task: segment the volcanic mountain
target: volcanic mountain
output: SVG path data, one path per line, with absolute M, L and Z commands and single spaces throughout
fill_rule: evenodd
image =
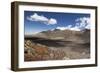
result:
M 26 45 L 25 43 L 25 46 L 26 50 L 24 51 L 29 50 L 31 50 L 32 54 L 33 52 L 34 54 L 34 50 L 36 51 L 38 51 L 38 54 L 39 53 L 47 51 L 49 52 L 49 53 L 48 57 L 47 54 L 45 60 L 48 59 L 46 60 L 57 59 L 66 59 L 64 60 L 69 59 L 83 59 L 90 58 L 90 31 L 89 29 L 85 29 L 81 31 L 70 30 L 68 29 L 63 30 L 57 29 L 53 29 L 55 30 L 49 30 L 40 32 L 36 34 L 29 36 L 31 35 L 27 35 L 27 37 L 25 34 L 25 40 L 27 43 Z M 39 59 L 39 60 L 43 60 L 42 59 L 44 60 L 45 55 L 44 53 L 42 54 L 43 58 L 41 56 Z M 26 55 L 25 58 L 25 60 L 29 59 L 30 61 L 30 56 Z M 38 60 L 39 55 L 38 57 L 37 55 L 36 58 L 34 58 L 36 60 Z M 33 55 L 31 59 L 32 59 L 33 62 L 33 59 L 34 56 Z M 34 49 L 32 52 L 31 47 L 32 48 Z M 45 49 L 45 50 L 43 49 L 44 47 Z M 32 47 L 29 46 L 34 46 Z M 31 42 L 29 43 L 27 42 Z M 35 55 L 36 54 L 37 54 L 36 52 Z M 52 57 L 51 55 L 52 53 Z M 62 55 L 63 54 L 65 55 Z
M 43 31 L 32 36 L 37 37 L 48 39 L 57 40 L 71 41 L 78 43 L 89 43 L 90 41 L 90 30 L 89 29 L 85 29 L 81 31 L 77 31 L 66 29 L 67 30 L 54 29 L 55 30 L 51 30 Z

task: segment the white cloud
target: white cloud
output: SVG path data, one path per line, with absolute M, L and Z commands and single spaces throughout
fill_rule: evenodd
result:
M 90 29 L 90 18 L 88 17 L 81 17 L 83 18 L 78 18 L 74 21 L 76 21 L 76 25 L 79 29 L 83 30 L 81 29 Z
M 57 24 L 57 20 L 53 18 L 50 18 L 50 19 L 42 15 L 37 15 L 39 14 L 35 13 L 34 14 L 26 18 L 29 19 L 27 20 L 34 21 L 41 22 L 47 25 L 52 25 Z
M 62 27 L 58 27 L 55 29 L 66 30 L 66 29 L 71 30 L 80 31 L 80 29 L 76 27 L 72 27 L 70 24 L 70 26 Z
M 48 20 L 48 24 L 57 24 L 57 20 L 52 18 Z
M 65 27 L 58 27 L 55 29 L 66 30 L 66 29 L 71 30 L 80 31 L 86 29 L 90 29 L 90 18 L 88 17 L 80 17 L 82 18 L 78 18 L 74 21 L 76 22 L 74 26 L 73 25 L 69 25 Z
M 69 29 L 73 26 L 71 25 L 69 25 L 65 27 L 57 27 L 56 29 L 64 30 Z
M 68 29 L 68 27 L 57 27 L 56 29 L 64 30 Z
M 69 29 L 71 30 L 80 31 L 80 29 L 76 26 L 71 28 Z

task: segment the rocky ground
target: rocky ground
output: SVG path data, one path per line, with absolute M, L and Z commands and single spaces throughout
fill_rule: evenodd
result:
M 25 40 L 25 45 L 24 58 L 25 61 L 36 61 L 49 60 L 59 60 L 64 59 L 66 55 L 64 51 L 59 49 L 60 50 L 55 49 L 51 49 L 44 45 L 37 43 L 33 43 L 33 42 L 29 40 Z
M 91 46 L 87 43 L 85 44 L 81 44 L 73 42 L 65 41 L 67 42 L 63 41 L 52 40 L 38 39 L 33 41 L 33 40 L 28 39 L 28 41 L 26 38 L 25 43 L 24 47 L 25 46 L 24 54 L 25 52 L 24 56 L 24 60 L 27 61 L 35 61 L 50 60 L 67 60 L 71 59 L 69 60 L 74 59 L 85 59 L 90 58 L 90 51 L 89 46 Z

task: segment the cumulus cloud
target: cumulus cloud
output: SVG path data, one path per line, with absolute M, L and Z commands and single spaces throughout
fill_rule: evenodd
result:
M 34 21 L 41 22 L 47 25 L 52 25 L 57 24 L 57 20 L 53 18 L 50 18 L 50 19 L 42 15 L 37 15 L 39 14 L 35 13 L 34 14 L 28 17 L 27 16 L 27 20 Z
M 75 21 L 75 25 L 69 25 L 65 27 L 57 27 L 56 29 L 64 30 L 68 29 L 71 30 L 80 31 L 86 29 L 90 29 L 90 18 L 88 17 L 80 17 L 82 18 L 77 18 Z
M 69 29 L 73 26 L 71 25 L 69 25 L 65 27 L 57 27 L 56 29 L 64 30 Z
M 58 27 L 55 29 L 65 30 L 69 28 L 66 27 Z
M 66 30 L 66 29 L 71 30 L 80 31 L 80 29 L 75 26 L 76 27 L 72 27 L 72 25 L 64 27 L 58 27 L 55 29 Z
M 57 24 L 57 20 L 52 18 L 48 19 L 48 22 L 46 23 L 51 24 Z
M 90 29 L 90 18 L 88 17 L 81 17 L 83 18 L 78 18 L 74 21 L 76 21 L 76 26 L 81 29 Z

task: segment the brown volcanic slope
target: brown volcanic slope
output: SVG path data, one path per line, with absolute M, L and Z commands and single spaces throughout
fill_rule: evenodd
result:
M 47 52 L 49 52 L 47 57 L 46 59 L 45 59 L 41 57 L 45 56 L 45 54 L 40 57 L 39 60 L 51 60 L 51 57 L 52 57 L 52 60 L 59 59 L 66 59 L 64 60 L 69 59 L 83 59 L 90 58 L 90 30 L 84 29 L 86 30 L 80 31 L 64 30 L 60 30 L 56 29 L 52 31 L 49 31 L 51 30 L 41 32 L 35 35 L 29 36 L 25 36 L 25 41 L 28 42 L 26 41 L 31 41 L 31 44 L 39 44 L 41 45 L 40 47 L 46 46 L 47 49 L 44 50 L 52 50 L 56 52 L 54 53 L 56 53 L 55 56 L 53 53 L 50 53 L 50 51 Z M 27 50 L 28 49 L 29 51 L 32 47 L 29 48 L 26 48 L 30 46 L 31 45 L 26 45 L 28 46 L 24 48 Z M 60 53 L 66 53 L 62 56 L 59 56 L 62 54 Z M 32 49 L 36 51 L 38 51 L 34 48 Z M 29 62 L 30 60 L 30 58 L 29 56 L 28 58 Z M 33 60 L 33 59 L 34 56 L 31 57 L 32 58 L 31 60 Z M 54 55 L 50 57 L 50 54 Z M 37 47 L 39 46 L 36 45 L 34 46 L 33 47 L 38 46 Z M 58 52 L 57 53 L 56 51 L 60 51 Z M 39 50 L 43 51 L 40 49 L 39 49 Z M 25 58 L 27 56 L 26 54 Z M 35 55 L 37 54 L 36 52 Z M 27 57 L 26 60 L 27 62 Z M 37 60 L 36 58 L 34 59 Z M 35 56 L 37 57 L 39 56 Z
M 58 40 L 71 41 L 78 43 L 89 43 L 90 41 L 90 30 L 85 29 L 84 31 L 78 31 L 66 30 L 62 30 L 56 29 L 52 31 L 49 31 L 51 30 L 41 32 L 33 36 L 38 37 L 49 39 Z

